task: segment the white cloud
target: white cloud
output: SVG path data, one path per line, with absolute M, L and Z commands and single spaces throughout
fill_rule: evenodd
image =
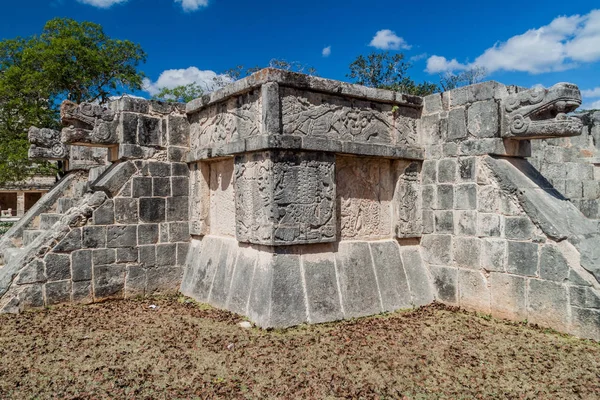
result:
M 586 103 L 579 107 L 579 110 L 585 110 L 600 109 L 600 100 L 598 100 L 591 103 Z
M 421 60 L 425 58 L 427 58 L 428 53 L 420 53 L 422 54 L 415 55 L 410 57 L 410 61 L 417 61 Z
M 584 90 L 581 90 L 581 93 L 583 97 L 592 98 L 600 98 L 600 87 L 596 87 L 596 88 Z
M 373 38 L 369 45 L 376 48 L 384 50 L 388 50 L 390 49 L 394 50 L 403 49 L 409 49 L 413 46 L 408 45 L 404 39 L 396 35 L 396 33 L 388 29 L 384 29 L 377 32 Z
M 434 73 L 440 73 L 453 71 L 458 70 L 462 70 L 468 67 L 467 66 L 458 62 L 456 59 L 448 60 L 444 57 L 435 55 L 430 57 L 427 61 L 426 72 L 433 74 Z
M 322 52 L 322 56 L 325 57 L 326 57 L 330 56 L 331 52 L 331 46 L 326 46 L 328 47 L 323 48 Z
M 536 29 L 531 29 L 522 34 L 514 36 L 487 49 L 470 64 L 452 63 L 455 59 L 445 65 L 449 70 L 475 66 L 485 67 L 489 73 L 501 70 L 527 72 L 534 74 L 555 71 L 561 71 L 575 67 L 582 63 L 588 63 L 600 60 L 600 10 L 594 10 L 585 15 L 561 16 L 556 18 L 549 24 Z M 429 61 L 432 60 L 433 66 L 441 65 L 439 56 L 432 56 L 428 61 L 428 67 L 427 72 L 440 72 L 429 69 Z
M 130 0 L 77 0 L 78 2 L 96 7 L 101 8 L 108 8 L 116 4 L 124 3 Z
M 218 87 L 214 79 L 218 77 L 225 82 L 231 82 L 232 80 L 227 76 L 223 75 L 219 75 L 213 71 L 209 70 L 201 70 L 196 67 L 190 67 L 186 69 L 176 69 L 166 70 L 161 73 L 158 79 L 154 82 L 147 78 L 145 78 L 143 83 L 144 89 L 147 92 L 151 95 L 155 95 L 163 88 L 167 88 L 171 89 L 176 87 L 195 83 L 199 85 L 206 93 L 214 90 Z
M 182 7 L 185 12 L 191 12 L 196 11 L 200 8 L 202 7 L 206 7 L 208 4 L 208 0 L 174 0 L 176 4 L 177 3 L 181 3 Z

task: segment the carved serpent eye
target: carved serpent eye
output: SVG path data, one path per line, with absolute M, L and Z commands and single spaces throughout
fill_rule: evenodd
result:
M 520 107 L 521 102 L 517 96 L 515 96 L 508 98 L 506 101 L 505 107 L 506 111 L 510 112 Z
M 58 158 L 62 158 L 66 156 L 66 148 L 65 146 L 61 144 L 55 143 L 51 148 L 51 152 L 53 155 L 54 156 Z
M 529 100 L 530 104 L 536 104 L 540 102 L 544 99 L 545 95 L 545 90 L 543 89 L 534 89 L 529 92 Z
M 518 114 L 513 117 L 510 125 L 511 127 L 511 132 L 517 134 L 527 131 L 529 124 L 529 120 L 524 118 L 522 115 Z

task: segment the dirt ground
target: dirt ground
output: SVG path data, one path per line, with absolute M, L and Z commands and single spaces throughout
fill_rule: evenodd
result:
M 600 344 L 581 340 L 532 327 L 501 321 L 436 305 L 411 311 L 330 324 L 271 331 L 241 328 L 238 324 L 242 319 L 236 315 L 202 306 L 180 297 L 112 302 L 87 306 L 70 306 L 21 314 L 0 316 L 0 399 L 51 398 L 67 399 L 140 398 L 144 399 L 233 398 L 384 398 L 433 399 L 502 398 L 535 399 L 600 398 Z

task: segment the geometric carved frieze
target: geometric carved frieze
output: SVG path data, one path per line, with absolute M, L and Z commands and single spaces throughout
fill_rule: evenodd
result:
M 235 157 L 236 227 L 238 241 L 266 245 L 288 245 L 331 242 L 336 240 L 335 203 L 335 157 L 332 153 L 277 151 L 250 152 Z

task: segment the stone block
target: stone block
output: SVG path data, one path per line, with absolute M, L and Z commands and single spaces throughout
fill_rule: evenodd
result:
M 477 178 L 476 171 L 477 167 L 476 158 L 474 157 L 460 157 L 458 160 L 458 175 L 459 181 L 466 182 L 475 182 Z
M 302 275 L 300 263 L 300 256 L 293 254 L 275 254 L 272 259 L 272 286 L 271 301 L 270 320 L 269 325 L 273 327 L 283 327 L 292 326 L 307 322 L 308 312 L 306 308 L 306 301 L 304 293 Z
M 222 238 L 222 245 L 217 262 L 217 266 L 211 288 L 209 298 L 210 303 L 218 307 L 226 308 L 227 300 L 230 293 L 230 287 L 236 260 L 238 255 L 238 244 L 234 239 Z M 185 264 L 185 257 L 190 246 L 186 243 L 177 243 L 177 263 L 181 265 Z M 267 298 L 269 293 L 271 293 L 270 288 L 262 295 Z M 261 266 L 265 269 L 271 266 L 267 263 Z M 264 313 L 264 309 L 260 309 L 259 313 Z
M 463 236 L 475 236 L 477 232 L 477 211 L 471 211 L 467 210 L 465 211 L 459 211 L 455 212 L 455 234 Z
M 368 243 L 364 242 L 340 242 L 336 256 L 338 258 L 336 262 L 343 306 L 346 319 L 347 318 L 376 314 L 382 311 L 380 297 L 378 287 Z
M 477 185 L 473 183 L 469 183 L 465 184 L 460 184 L 455 186 L 454 201 L 454 208 L 460 210 L 473 210 L 477 209 Z
M 147 278 L 146 295 L 169 294 L 177 293 L 178 290 L 181 283 L 183 271 L 181 267 L 175 266 L 170 266 L 168 267 L 162 267 L 150 269 L 146 271 Z
M 133 247 L 137 245 L 137 225 L 116 225 L 112 226 L 107 226 L 107 247 L 111 248 L 124 247 Z
M 70 258 L 68 254 L 62 254 L 50 253 L 44 258 L 46 269 L 46 276 L 49 281 L 58 281 L 62 280 L 71 279 Z
M 587 308 L 600 309 L 600 292 L 592 287 L 574 286 L 568 287 L 569 293 L 570 305 L 583 308 Z
M 166 243 L 170 242 L 169 233 L 169 224 L 167 223 L 163 223 L 159 224 L 159 243 Z
M 93 219 L 94 225 L 108 225 L 114 223 L 114 206 L 112 200 L 107 200 L 106 202 L 95 210 L 93 214 Z
M 169 223 L 169 240 L 172 242 L 182 242 L 189 241 L 190 237 L 189 230 L 189 222 L 175 222 L 173 223 Z
M 569 272 L 570 268 L 566 259 L 558 247 L 551 244 L 547 244 L 542 247 L 540 259 L 540 278 L 558 282 L 563 282 L 567 280 L 569 276 Z
M 449 143 L 443 143 L 442 146 L 442 153 L 444 157 L 455 157 L 458 155 L 459 151 L 459 147 L 457 143 L 451 142 L 447 142 Z
M 114 209 L 115 219 L 117 223 L 122 224 L 135 224 L 139 222 L 138 209 L 138 199 L 134 198 L 115 198 L 114 201 Z
M 187 196 L 183 196 L 179 197 L 171 197 L 167 198 L 166 220 L 170 222 L 177 221 L 188 221 L 189 209 L 189 202 Z
M 71 253 L 72 280 L 76 282 L 81 281 L 87 281 L 92 279 L 92 250 L 78 250 Z
M 427 269 L 423 263 L 420 251 L 418 246 L 401 246 L 400 250 L 402 261 L 411 292 L 412 304 L 416 307 L 429 304 L 434 300 L 433 290 Z
M 186 117 L 180 116 L 175 116 L 171 115 L 167 117 L 168 125 L 169 145 L 176 146 L 181 146 L 185 147 L 189 146 L 189 136 L 190 130 L 189 123 Z
M 177 243 L 177 264 L 180 265 L 185 265 L 190 246 L 190 244 L 186 242 L 187 243 Z
M 491 296 L 491 312 L 494 317 L 520 321 L 527 319 L 526 288 L 526 279 L 521 277 L 500 273 L 492 272 L 489 277 Z
M 422 168 L 422 184 L 424 185 L 437 183 L 437 160 L 424 160 Z
M 171 196 L 171 179 L 168 177 L 153 177 L 153 197 L 166 197 Z
M 434 211 L 427 210 L 423 210 L 423 214 L 422 218 L 423 224 L 423 234 L 429 234 L 434 232 L 435 219 L 435 215 Z
M 507 239 L 522 240 L 527 240 L 532 238 L 534 231 L 534 227 L 529 218 L 525 217 L 505 217 L 505 236 Z
M 501 193 L 499 189 L 494 187 L 490 185 L 479 186 L 478 201 L 478 211 L 485 213 L 498 213 L 501 208 Z
M 139 202 L 139 210 L 140 218 L 141 222 L 150 223 L 161 222 L 165 221 L 166 216 L 166 212 L 165 199 L 161 198 L 140 198 Z
M 112 165 L 107 171 L 103 173 L 101 177 L 92 184 L 92 189 L 104 191 L 109 196 L 113 196 L 117 194 L 123 186 L 137 171 L 135 165 L 130 161 L 125 161 L 127 162 L 113 163 Z
M 142 266 L 138 265 L 126 265 L 125 290 L 125 297 L 127 298 L 144 297 L 146 290 L 146 270 Z
M 453 183 L 456 181 L 457 161 L 453 157 L 448 159 L 443 159 L 438 162 L 437 167 L 437 172 L 438 182 L 443 183 Z
M 141 224 L 137 226 L 138 245 L 153 244 L 157 244 L 159 237 L 159 224 Z
M 190 167 L 185 163 L 172 162 L 171 165 L 171 176 L 176 177 L 189 177 L 190 175 Z
M 82 229 L 82 243 L 83 247 L 88 248 L 101 248 L 106 247 L 106 226 L 84 226 Z
M 115 249 L 93 249 L 92 252 L 92 257 L 94 266 L 107 265 L 114 264 L 116 260 L 116 253 Z
M 125 266 L 121 265 L 107 265 L 105 266 L 94 266 L 94 276 L 93 280 L 94 288 L 94 297 L 96 301 L 113 298 L 124 298 L 125 278 Z
M 126 112 L 122 112 L 120 116 L 121 120 L 119 125 L 117 129 L 117 132 L 120 144 L 137 144 L 137 136 L 138 118 L 138 114 L 134 113 Z
M 370 242 L 370 248 L 378 283 L 379 291 L 384 311 L 391 311 L 403 308 L 409 308 L 412 304 L 410 292 L 400 253 L 399 245 L 394 241 Z
M 138 251 L 139 249 L 139 261 L 142 267 L 152 267 L 156 266 L 156 245 L 147 245 L 145 246 L 139 246 Z
M 24 309 L 35 308 L 39 308 L 44 306 L 43 285 L 41 284 L 32 284 L 28 285 L 25 285 L 19 295 L 20 306 Z
M 487 271 L 499 271 L 504 272 L 505 270 L 507 247 L 506 241 L 501 239 L 485 238 L 482 241 L 481 267 Z
M 74 251 L 75 250 L 81 249 L 82 245 L 82 237 L 81 228 L 74 228 L 54 247 L 53 251 L 57 253 L 65 252 L 65 253 Z
M 490 291 L 487 280 L 483 274 L 480 271 L 458 270 L 459 302 L 460 307 L 473 311 L 482 312 L 487 314 L 491 313 L 491 298 Z
M 157 245 L 156 250 L 156 262 L 157 266 L 174 266 L 177 264 L 176 257 L 176 244 L 172 243 L 168 244 L 161 244 Z
M 422 205 L 423 209 L 438 209 L 437 200 L 437 187 L 434 185 L 422 185 Z
M 59 281 L 46 283 L 45 287 L 46 303 L 48 305 L 55 305 L 60 304 L 67 303 L 71 301 L 71 280 L 65 280 L 63 281 Z
M 442 98 L 441 94 L 437 93 L 423 97 L 423 112 L 427 114 L 435 113 L 439 112 L 443 110 L 442 102 Z
M 423 258 L 428 264 L 443 265 L 450 265 L 451 261 L 451 255 L 452 239 L 451 235 L 427 235 L 422 238 L 421 244 L 423 251 Z
M 189 196 L 189 178 L 185 176 L 177 176 L 171 178 L 171 182 L 172 194 L 174 197 L 183 196 Z
M 327 248 L 323 253 L 311 254 L 306 254 L 302 256 L 308 303 L 309 317 L 311 323 L 320 323 L 343 318 L 340 295 L 338 290 L 336 273 L 333 254 L 328 254 Z
M 147 166 L 148 168 L 149 174 L 154 177 L 169 177 L 171 174 L 171 167 L 169 163 L 165 162 L 148 162 Z
M 91 281 L 79 281 L 75 282 L 72 282 L 72 302 L 79 304 L 90 304 L 93 302 L 92 285 Z
M 501 216 L 496 214 L 478 213 L 478 236 L 485 237 L 497 237 L 501 236 Z
M 452 210 L 454 205 L 454 186 L 447 184 L 437 185 L 437 195 L 436 193 L 437 201 L 437 209 L 442 210 Z
M 133 98 L 135 97 L 122 96 L 117 101 L 109 103 L 112 110 L 116 112 L 119 111 L 123 111 L 137 113 L 148 113 L 149 109 L 149 103 L 146 99 Z
M 132 181 L 132 196 L 136 198 L 141 197 L 151 197 L 153 192 L 152 181 L 152 177 L 134 177 Z
M 494 100 L 488 100 L 471 104 L 468 110 L 468 130 L 471 135 L 484 138 L 490 138 L 499 136 L 499 113 L 498 106 Z
M 153 147 L 157 147 L 161 146 L 161 121 L 159 118 L 149 117 L 151 116 L 139 115 L 138 132 L 138 143 L 143 146 Z
M 45 272 L 45 265 L 43 261 L 39 259 L 34 259 L 23 268 L 20 272 L 16 281 L 17 285 L 23 285 L 37 283 L 44 283 L 47 279 Z
M 571 308 L 572 320 L 572 325 L 574 332 L 578 337 L 592 339 L 597 341 L 600 340 L 600 311 L 596 310 L 584 309 L 573 307 Z
M 526 242 L 508 241 L 507 248 L 507 264 L 506 268 L 507 272 L 519 275 L 528 276 L 537 276 L 538 266 L 538 244 L 534 243 Z
M 124 263 L 137 262 L 138 260 L 138 251 L 137 247 L 134 247 L 130 248 L 120 248 L 116 249 L 116 262 L 119 263 Z
M 436 298 L 443 303 L 452 304 L 457 304 L 458 300 L 458 269 L 450 267 L 435 266 L 431 265 L 429 267 L 433 280 L 433 285 L 437 294 Z
M 480 268 L 481 246 L 481 241 L 479 238 L 467 237 L 455 237 L 453 240 L 453 259 L 456 266 L 465 268 L 478 270 Z
M 434 227 L 436 233 L 447 233 L 454 234 L 454 216 L 453 211 L 434 211 Z
M 569 323 L 568 299 L 566 287 L 557 283 L 548 281 L 534 279 L 530 279 L 528 291 L 528 321 L 532 323 L 547 327 L 553 327 L 557 329 L 565 330 Z
M 464 108 L 458 108 L 449 111 L 448 120 L 448 129 L 446 137 L 447 140 L 454 140 L 466 138 L 468 134 L 467 133 L 466 119 L 465 112 Z
M 252 282 L 258 259 L 258 252 L 249 248 L 241 248 L 233 271 L 232 280 L 229 295 L 227 301 L 227 309 L 239 313 L 246 313 L 247 307 L 250 295 L 250 282 Z M 205 264 L 201 264 L 198 276 L 202 278 L 197 281 L 202 282 L 199 286 L 197 293 L 205 293 L 208 295 L 207 289 L 211 286 L 205 273 L 207 269 Z M 218 259 L 220 247 L 215 245 L 207 248 L 207 258 L 214 259 L 213 264 Z

